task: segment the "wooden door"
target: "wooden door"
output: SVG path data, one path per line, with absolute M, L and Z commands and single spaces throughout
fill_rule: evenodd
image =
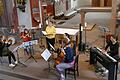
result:
M 92 0 L 92 7 L 100 7 L 100 0 Z
M 39 4 L 39 0 L 30 0 L 31 13 L 32 21 L 32 27 L 37 27 L 41 21 L 40 20 L 40 13 Z

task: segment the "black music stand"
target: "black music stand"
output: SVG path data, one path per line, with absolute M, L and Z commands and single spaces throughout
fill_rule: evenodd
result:
M 29 44 L 26 48 L 29 48 L 30 56 L 29 57 L 25 62 L 32 58 L 36 63 L 37 61 L 33 55 L 34 55 L 33 43 L 32 46 L 30 41 Z

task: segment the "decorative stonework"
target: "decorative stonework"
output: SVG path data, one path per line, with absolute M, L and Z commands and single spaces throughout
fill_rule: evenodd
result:
M 66 10 L 66 0 L 59 0 L 55 1 L 55 15 L 58 16 L 64 14 L 64 13 Z

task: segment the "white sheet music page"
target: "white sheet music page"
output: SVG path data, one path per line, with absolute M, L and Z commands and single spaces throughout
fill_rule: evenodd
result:
M 43 53 L 41 55 L 47 62 L 49 58 L 50 58 L 51 54 L 48 49 L 45 49 Z
M 45 35 L 46 35 L 48 34 L 44 31 L 41 32 Z

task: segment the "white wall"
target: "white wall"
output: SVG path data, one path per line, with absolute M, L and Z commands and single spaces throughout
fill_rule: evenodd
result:
M 30 0 L 27 0 L 27 4 L 24 5 L 26 5 L 25 12 L 23 12 L 18 9 L 17 8 L 18 17 L 19 27 L 21 25 L 25 25 L 26 28 L 30 29 L 32 26 L 31 14 L 30 5 Z
M 75 9 L 77 6 L 77 0 L 71 0 L 71 9 Z
M 77 0 L 77 5 L 78 9 L 80 7 L 86 7 L 84 6 L 88 7 L 86 6 L 91 6 L 91 4 L 92 0 Z

